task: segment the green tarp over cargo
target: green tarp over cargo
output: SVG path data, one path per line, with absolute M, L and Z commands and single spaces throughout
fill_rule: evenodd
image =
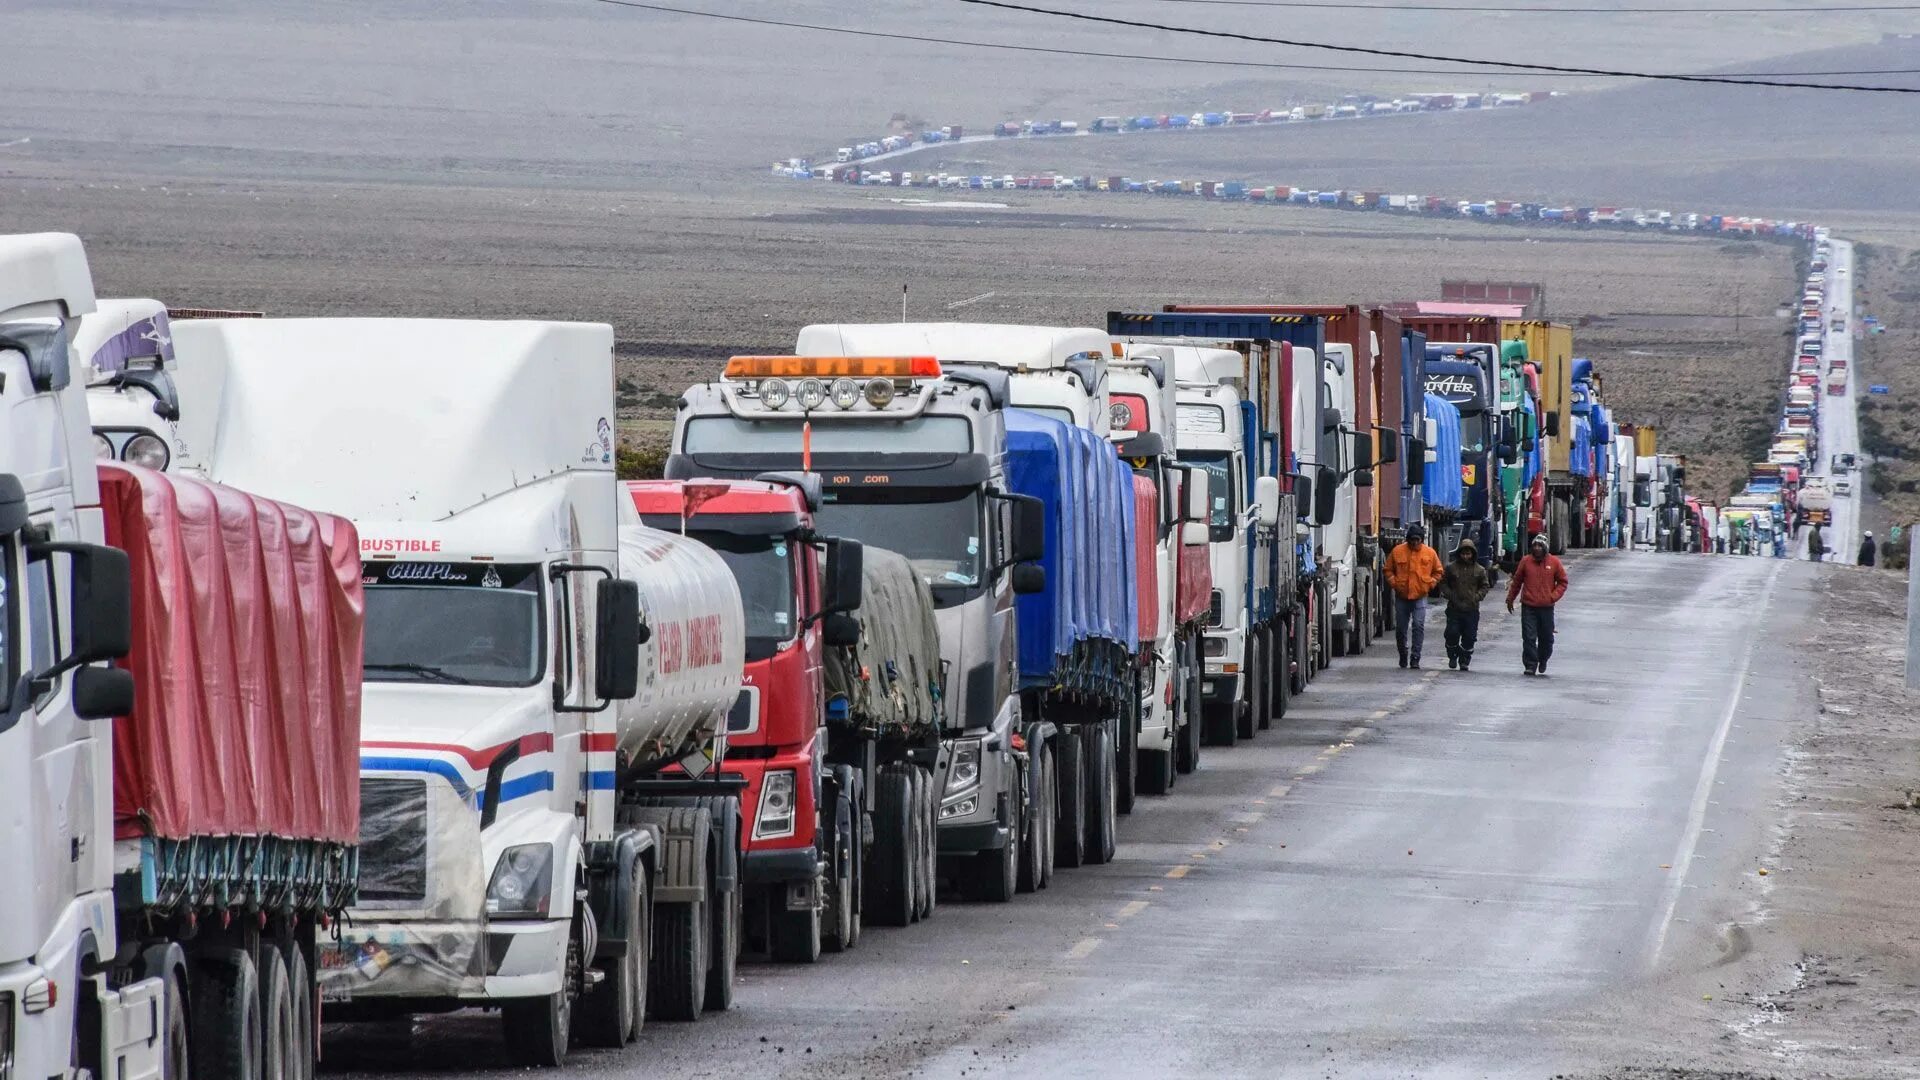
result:
M 862 729 L 882 733 L 908 733 L 938 728 L 943 714 L 938 633 L 930 589 L 906 559 L 898 554 L 869 546 L 864 550 L 862 607 L 854 614 L 861 626 L 860 641 L 854 648 L 828 649 L 824 665 L 828 695 L 843 695 L 849 702 L 851 721 Z

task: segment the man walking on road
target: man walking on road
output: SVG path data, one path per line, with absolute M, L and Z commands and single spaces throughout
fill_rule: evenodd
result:
M 1554 606 L 1564 595 L 1568 587 L 1568 579 L 1564 566 L 1558 558 L 1549 554 L 1546 536 L 1537 534 L 1532 538 L 1529 555 L 1520 560 L 1511 574 L 1506 603 L 1507 611 L 1512 614 L 1517 597 L 1522 604 L 1523 674 L 1544 676 L 1553 650 L 1554 631 Z
M 1807 547 L 1809 560 L 1817 562 L 1823 561 L 1825 553 L 1825 544 L 1819 527 L 1816 523 L 1811 529 L 1808 536 Z
M 1488 571 L 1477 563 L 1477 549 L 1471 539 L 1463 539 L 1444 572 L 1436 593 L 1447 600 L 1445 639 L 1450 667 L 1463 671 L 1469 670 L 1476 641 L 1480 614 L 1479 605 L 1492 585 Z
M 1444 572 L 1438 557 L 1430 546 L 1424 544 L 1424 527 L 1417 522 L 1408 527 L 1405 541 L 1392 549 L 1386 561 L 1385 573 L 1388 583 L 1395 593 L 1395 630 L 1401 668 L 1418 669 L 1424 638 L 1425 599 L 1442 580 Z
M 1866 531 L 1858 555 L 1858 565 L 1866 567 L 1874 567 L 1876 558 L 1876 545 L 1871 531 Z

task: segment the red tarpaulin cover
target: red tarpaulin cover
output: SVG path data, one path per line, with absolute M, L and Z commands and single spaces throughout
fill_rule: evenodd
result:
M 1176 621 L 1182 624 L 1204 620 L 1210 610 L 1213 587 L 1210 563 L 1210 549 L 1207 542 L 1193 545 L 1177 544 L 1178 557 L 1175 604 Z
M 358 833 L 358 766 L 364 609 L 357 535 L 351 522 L 176 475 L 102 462 L 99 468 L 107 542 L 127 552 L 131 563 L 133 646 L 126 663 L 136 681 L 135 712 L 114 724 L 115 837 L 259 836 L 354 843 Z
M 1139 640 L 1144 642 L 1156 640 L 1159 634 L 1159 600 L 1157 541 L 1159 534 L 1159 501 L 1156 487 L 1151 478 L 1135 473 L 1133 479 L 1136 597 Z

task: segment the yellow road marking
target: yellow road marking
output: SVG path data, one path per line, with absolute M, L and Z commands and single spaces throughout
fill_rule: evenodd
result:
M 1136 900 L 1128 903 L 1118 912 L 1116 919 L 1126 919 L 1138 914 L 1149 906 L 1149 902 L 1144 900 Z
M 1168 870 L 1164 877 L 1176 879 L 1184 878 L 1190 870 L 1190 866 L 1186 865 L 1176 865 Z
M 1282 784 L 1274 787 L 1270 792 L 1270 797 L 1275 798 L 1282 798 L 1286 796 L 1290 790 L 1290 785 L 1286 784 Z
M 1069 950 L 1068 955 L 1069 959 L 1084 959 L 1099 947 L 1101 941 L 1096 938 L 1086 938 L 1077 943 Z

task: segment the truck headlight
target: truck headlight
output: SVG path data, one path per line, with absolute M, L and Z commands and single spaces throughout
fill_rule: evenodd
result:
M 1223 637 L 1210 636 L 1203 638 L 1203 656 L 1207 658 L 1225 657 L 1228 649 L 1228 641 Z
M 105 435 L 95 432 L 94 437 L 96 460 L 114 460 L 115 452 L 111 442 Z
M 155 435 L 143 433 L 135 436 L 128 441 L 121 451 L 122 460 L 139 466 L 157 471 L 164 470 L 169 462 L 170 453 L 165 442 Z
M 546 843 L 511 846 L 502 853 L 488 887 L 485 909 L 489 915 L 546 915 L 549 910 L 552 882 L 552 846 Z
M 791 836 L 795 833 L 796 813 L 796 773 L 792 770 L 775 770 L 764 773 L 753 836 L 756 840 Z
M 982 739 L 972 738 L 955 741 L 953 745 L 945 788 L 945 795 L 951 796 L 971 790 L 980 784 Z

